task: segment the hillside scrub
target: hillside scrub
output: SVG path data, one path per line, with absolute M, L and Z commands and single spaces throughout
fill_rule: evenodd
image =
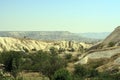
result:
M 15 78 L 16 78 L 18 74 L 21 70 L 20 68 L 22 59 L 22 54 L 19 52 L 11 51 L 9 52 L 4 52 L 0 54 L 0 63 L 4 64 L 5 68 L 4 66 L 4 71 L 9 72 L 10 72 L 11 75 Z
M 30 55 L 24 54 L 23 54 L 20 52 L 11 51 L 9 52 L 5 52 L 1 53 L 0 58 L 0 63 L 4 64 L 5 66 L 5 67 L 4 71 L 8 72 L 13 76 L 16 78 L 19 72 L 26 70 L 28 71 L 39 72 L 46 76 L 50 78 L 52 78 L 52 76 L 58 69 L 65 68 L 67 64 L 66 65 L 66 60 L 63 60 L 65 59 L 59 57 L 54 53 L 50 54 L 49 52 L 43 51 L 39 51 L 33 54 L 28 54 Z
M 118 74 L 112 74 L 108 72 L 101 72 L 101 73 L 96 70 L 97 67 L 103 63 L 101 61 L 97 61 L 93 63 L 90 63 L 86 65 L 79 65 L 79 64 L 74 66 L 74 71 L 72 72 L 70 72 L 66 69 L 67 65 L 67 60 L 70 59 L 71 55 L 67 55 L 66 59 L 64 58 L 59 57 L 55 52 L 54 50 L 50 52 L 48 52 L 40 50 L 36 52 L 27 54 L 23 52 L 9 51 L 11 52 L 4 52 L 0 54 L 0 63 L 4 65 L 3 72 L 1 72 L 2 74 L 0 74 L 0 80 L 24 80 L 23 78 L 19 76 L 19 73 L 26 71 L 29 72 L 36 72 L 43 75 L 51 80 L 83 80 L 87 79 L 94 80 L 119 80 L 120 78 L 119 72 Z M 8 73 L 12 75 L 13 76 L 7 77 L 2 75 L 4 75 L 4 73 Z
M 109 42 L 108 47 L 112 47 L 115 46 L 115 42 Z
M 52 80 L 72 80 L 72 77 L 70 73 L 65 69 L 60 69 L 58 70 L 54 73 L 53 78 Z

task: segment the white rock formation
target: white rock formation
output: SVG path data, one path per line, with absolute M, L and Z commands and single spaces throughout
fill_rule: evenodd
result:
M 120 52 L 120 48 L 117 48 L 115 49 L 104 51 L 95 52 L 87 54 L 86 56 L 76 63 L 76 64 L 80 63 L 81 64 L 85 64 L 90 60 L 103 59 L 110 58 L 115 55 L 119 53 Z M 118 62 L 118 60 L 114 61 L 117 62 Z
M 0 49 L 1 53 L 3 51 L 8 51 L 12 50 L 17 51 L 24 51 L 26 49 L 29 51 L 34 50 L 32 49 L 39 50 L 46 50 L 46 51 L 50 49 L 52 47 L 59 48 L 57 49 L 62 48 L 66 49 L 73 48 L 76 50 L 77 50 L 82 47 L 82 44 L 76 42 L 70 41 L 60 41 L 54 42 L 56 41 L 51 42 L 47 42 L 35 40 L 27 39 L 22 39 L 7 37 L 0 37 Z M 85 43 L 83 46 L 86 48 L 87 48 L 89 47 L 85 47 Z

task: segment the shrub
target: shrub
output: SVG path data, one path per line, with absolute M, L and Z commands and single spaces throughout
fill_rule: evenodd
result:
M 120 73 L 116 73 L 118 74 L 114 74 L 113 77 L 114 80 L 120 80 Z
M 75 68 L 74 74 L 79 76 L 82 77 L 86 75 L 86 70 L 83 66 L 79 65 L 75 65 L 74 69 Z
M 50 49 L 50 53 L 53 54 L 57 54 L 58 53 L 58 49 L 54 47 L 51 47 Z
M 87 70 L 86 73 L 86 77 L 95 77 L 99 75 L 97 70 L 91 69 L 89 70 Z
M 72 80 L 72 78 L 69 72 L 65 69 L 61 69 L 57 70 L 53 76 L 53 80 Z
M 21 54 L 20 52 L 11 51 L 9 52 L 5 52 L 1 53 L 1 63 L 5 65 L 5 69 L 4 70 L 11 73 L 11 75 L 15 78 L 16 78 L 18 74 L 21 70 L 20 68 L 22 55 Z
M 33 48 L 32 51 L 37 51 L 37 49 L 35 48 Z
M 65 54 L 65 59 L 69 60 L 70 59 L 72 58 L 72 54 Z
M 40 71 L 45 75 L 49 77 L 50 79 L 51 77 L 55 72 L 56 71 L 59 69 L 64 68 L 66 65 L 66 61 L 61 58 L 57 56 L 51 55 L 50 58 L 47 59 L 42 62 L 41 63 Z
M 95 77 L 98 77 L 99 80 L 117 80 L 115 79 L 107 72 L 101 72 L 103 73 L 99 73 L 99 75 Z
M 65 49 L 63 48 L 59 48 L 58 52 L 60 53 L 65 52 Z
M 113 47 L 115 44 L 115 42 L 110 42 L 108 45 L 108 47 Z
M 51 78 L 55 71 L 56 71 L 61 68 L 64 68 L 66 65 L 66 61 L 65 60 L 61 58 L 56 55 L 52 54 L 47 53 L 49 52 L 40 51 L 34 54 L 29 54 L 24 63 L 23 64 L 22 69 L 26 70 L 27 68 L 27 70 L 38 71 L 42 73 L 44 75 L 50 78 Z
M 89 69 L 81 65 L 76 65 L 75 68 L 74 74 L 76 77 L 83 78 L 90 78 L 95 77 L 99 75 L 97 70 L 93 69 Z
M 98 68 L 98 67 L 103 65 L 104 64 L 105 64 L 110 60 L 108 59 L 101 58 L 101 59 L 92 60 L 88 60 L 90 61 L 86 64 L 84 66 L 89 69 L 94 69 Z

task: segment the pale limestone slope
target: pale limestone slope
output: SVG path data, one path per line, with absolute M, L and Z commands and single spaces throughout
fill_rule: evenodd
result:
M 105 39 L 102 43 L 105 45 L 109 44 L 111 42 L 115 42 L 116 43 L 120 42 L 120 26 L 116 27 L 118 28 L 114 28 L 116 29 Z
M 76 50 L 77 50 L 83 46 L 84 48 L 88 48 L 91 46 L 89 45 L 84 43 L 80 43 L 72 41 L 58 41 L 54 42 L 56 41 L 50 42 L 40 41 L 36 40 L 26 39 L 21 39 L 9 37 L 0 37 L 0 51 L 8 51 L 12 50 L 17 51 L 24 51 L 24 49 L 26 49 L 30 51 L 34 49 L 39 50 L 44 50 L 48 51 L 51 47 L 54 47 L 60 49 L 58 48 L 63 48 L 67 50 L 67 49 L 74 48 Z
M 120 48 L 117 48 L 115 49 L 103 51 L 101 51 L 90 53 L 83 57 L 79 57 L 82 59 L 76 63 L 84 64 L 87 64 L 89 61 L 90 60 L 103 59 L 109 58 L 108 59 L 117 54 L 120 53 Z
M 97 68 L 97 69 L 101 71 L 108 70 L 115 70 L 113 69 L 118 68 L 120 71 L 120 66 L 119 68 L 120 64 L 120 26 L 118 26 L 106 39 L 99 43 L 91 47 L 86 53 L 79 57 L 79 61 L 74 64 L 86 64 L 90 62 L 94 63 L 94 61 L 101 60 L 103 63 L 106 59 L 108 61 Z
M 47 43 L 40 41 L 30 40 L 20 39 L 8 37 L 0 37 L 0 51 L 6 50 L 7 51 L 13 50 L 16 51 L 20 51 L 24 49 L 22 48 L 25 48 L 29 50 L 36 49 L 36 50 L 45 49 L 48 44 L 49 43 Z

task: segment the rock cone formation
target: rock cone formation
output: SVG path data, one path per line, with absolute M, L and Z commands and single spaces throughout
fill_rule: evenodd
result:
M 105 45 L 107 45 L 111 42 L 115 43 L 116 44 L 120 42 L 120 26 L 119 26 L 116 28 L 115 29 L 103 42 L 101 42 Z
M 101 65 L 97 66 L 97 68 L 96 69 L 101 72 L 104 71 L 112 71 L 118 69 L 120 72 L 120 66 L 119 68 L 120 64 L 120 26 L 118 26 L 106 39 L 99 43 L 91 47 L 86 53 L 79 57 L 79 61 L 74 64 L 86 64 L 91 63 L 95 64 L 98 63 L 99 65 L 99 62 L 102 63 Z M 96 63 L 93 62 L 97 61 L 96 62 Z M 104 62 L 106 63 L 103 63 Z

